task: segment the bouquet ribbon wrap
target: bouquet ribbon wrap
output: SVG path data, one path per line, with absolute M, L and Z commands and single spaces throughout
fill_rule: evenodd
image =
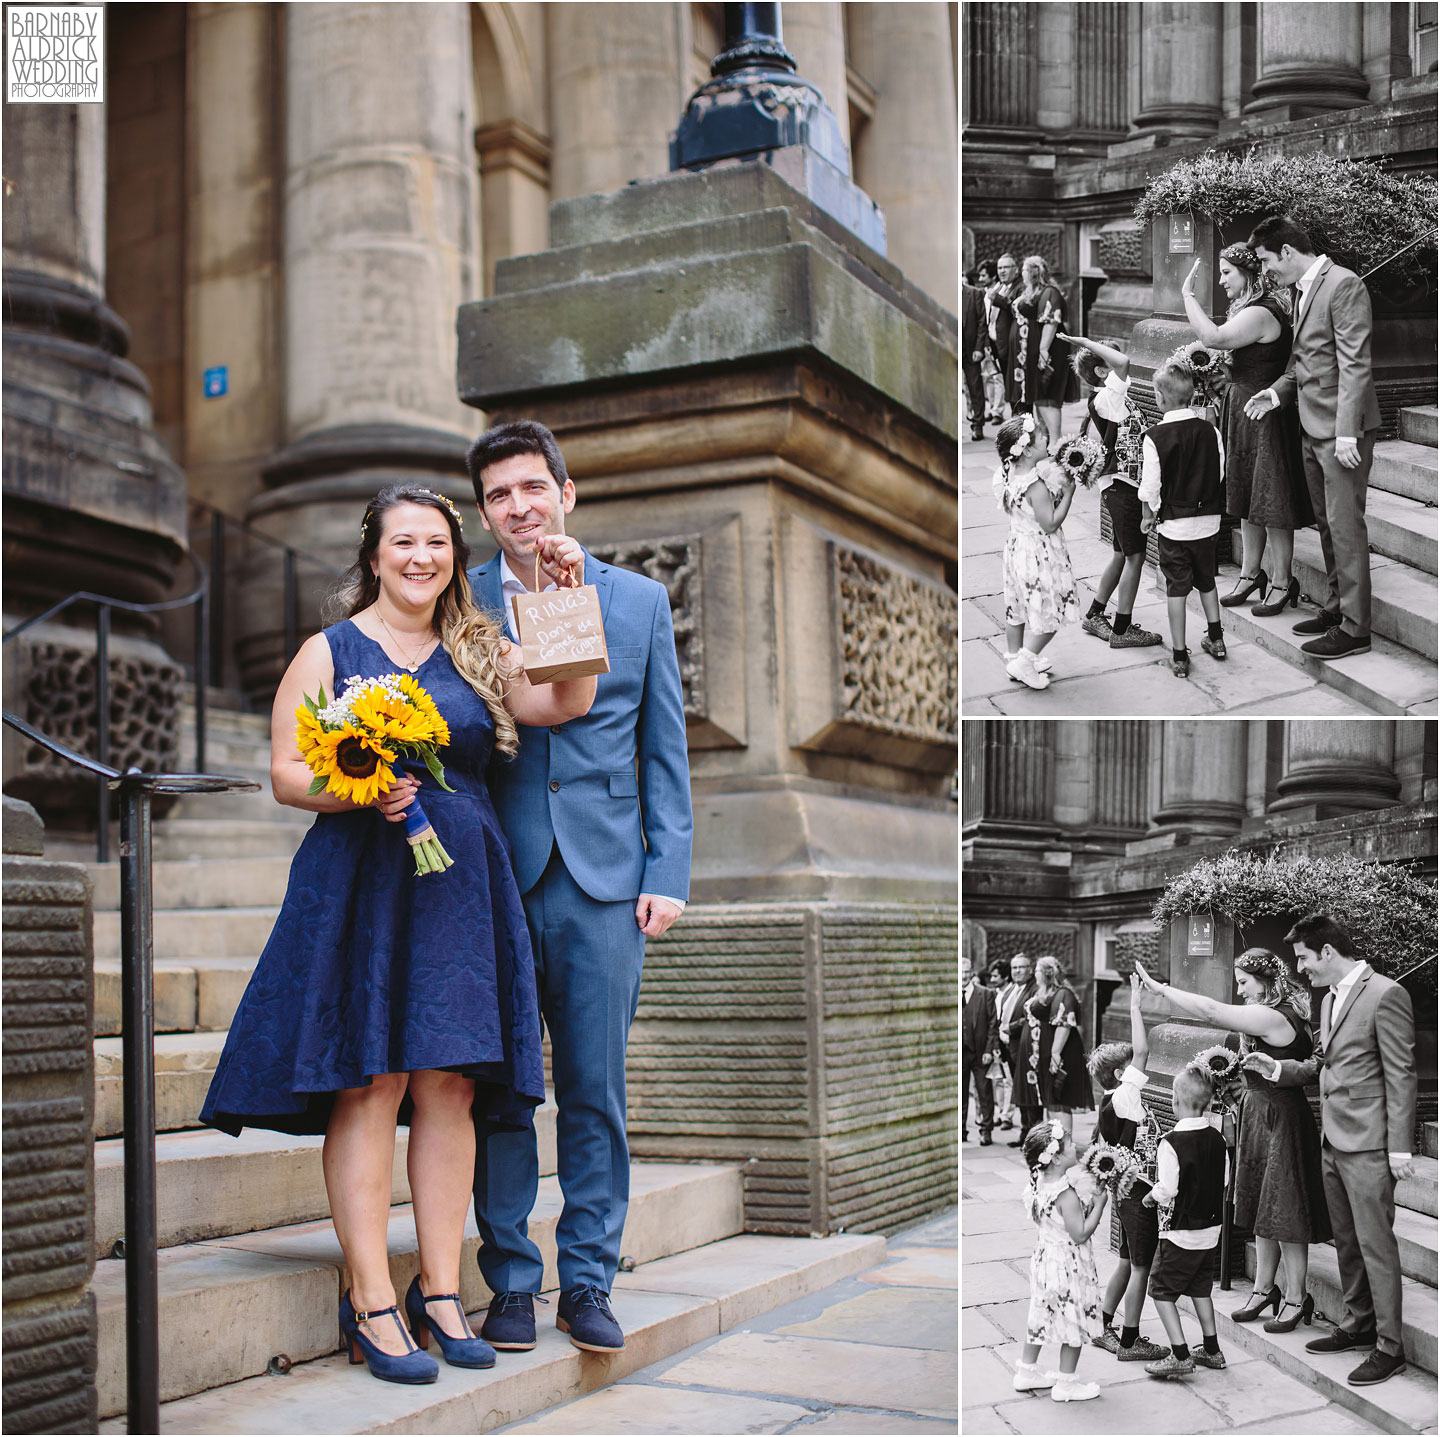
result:
M 445 850 L 417 795 L 405 812 L 406 838 L 414 851 L 417 875 L 432 872 L 440 872 L 453 865 L 453 861 Z M 408 772 L 416 772 L 425 766 L 402 761 L 401 767 Z

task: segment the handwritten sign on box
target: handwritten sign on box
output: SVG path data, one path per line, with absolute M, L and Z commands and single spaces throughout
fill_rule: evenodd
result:
M 610 672 L 598 591 L 592 584 L 512 596 L 512 606 L 526 674 L 533 685 Z

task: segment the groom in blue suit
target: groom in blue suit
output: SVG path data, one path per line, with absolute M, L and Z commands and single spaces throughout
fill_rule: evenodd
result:
M 557 1324 L 580 1349 L 607 1352 L 624 1348 L 624 1336 L 608 1305 L 630 1193 L 626 1135 L 625 1049 L 640 987 L 646 937 L 659 936 L 680 916 L 688 896 L 692 830 L 689 770 L 681 687 L 667 590 L 649 578 L 585 554 L 583 582 L 598 589 L 610 663 L 588 715 L 550 729 L 522 727 L 517 758 L 492 762 L 488 783 L 509 844 L 532 939 L 542 1015 L 551 1038 L 553 1087 L 557 1108 L 557 1167 L 564 1203 L 557 1230 L 560 1294 Z M 468 574 L 479 606 L 503 617 L 513 640 L 512 595 L 535 589 L 535 552 L 541 555 L 541 589 L 558 584 L 551 537 L 561 535 L 576 492 L 553 434 L 537 421 L 516 421 L 491 428 L 473 443 L 466 460 L 484 524 L 501 552 Z M 526 1227 L 539 1187 L 534 1129 L 483 1136 L 476 1147 L 475 1213 L 482 1242 L 477 1262 L 494 1295 L 482 1334 L 496 1348 L 525 1351 L 535 1346 L 534 1297 L 542 1286 L 543 1260 Z

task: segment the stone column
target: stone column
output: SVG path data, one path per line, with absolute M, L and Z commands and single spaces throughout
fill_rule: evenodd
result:
M 984 721 L 983 744 L 983 814 L 988 828 L 1000 823 L 1010 828 L 1051 829 L 1054 823 L 1055 773 L 1054 736 L 1050 724 L 1043 721 L 1012 721 Z
M 1037 7 L 1032 5 L 971 4 L 963 11 L 968 30 L 967 61 L 970 73 L 964 91 L 967 101 L 966 126 L 969 131 L 1037 134 Z M 861 15 L 870 7 L 855 5 L 852 14 Z M 885 23 L 889 23 L 896 7 L 888 7 Z M 857 46 L 857 69 L 861 68 Z M 852 17 L 852 37 L 856 22 Z
M 844 7 L 836 0 L 801 0 L 801 3 L 782 4 L 782 40 L 796 62 L 797 72 L 816 86 L 835 115 L 847 151 L 851 147 L 846 62 Z
M 1239 831 L 1245 816 L 1247 731 L 1244 724 L 1221 721 L 1183 720 L 1167 722 L 1162 731 L 1161 804 L 1154 817 L 1158 830 L 1213 836 L 1229 836 Z
M 676 6 L 599 3 L 582 5 L 546 6 L 551 102 L 551 201 L 618 189 L 633 180 L 665 174 L 669 165 L 668 137 L 675 124 Z
M 1140 134 L 1155 133 L 1175 138 L 1215 135 L 1221 118 L 1221 89 L 1222 5 L 1215 3 L 1155 3 L 1145 0 L 1142 18 L 1142 106 L 1133 123 Z
M 919 3 L 883 6 L 863 4 L 851 6 L 850 29 L 855 67 L 878 92 L 874 116 L 866 125 L 856 151 L 856 181 L 885 213 L 888 256 L 910 279 L 953 313 L 958 307 L 957 240 L 954 218 L 957 207 L 957 141 L 954 76 L 951 64 L 947 8 L 944 4 Z M 1009 7 L 973 6 L 969 10 L 999 10 Z
M 418 481 L 474 506 L 463 466 L 464 447 L 478 424 L 454 396 L 455 310 L 478 293 L 478 241 L 469 14 L 466 6 L 377 4 L 289 6 L 285 48 L 284 353 L 283 448 L 265 467 L 266 493 L 247 510 L 263 529 L 342 565 L 352 560 L 363 504 L 386 483 Z M 263 689 L 285 660 L 267 602 L 265 625 L 241 640 L 246 687 Z M 273 589 L 279 582 L 277 560 L 254 553 L 253 589 Z M 319 615 L 301 609 L 301 631 L 315 626 Z
M 1253 97 L 1244 114 L 1263 116 L 1264 120 L 1297 119 L 1366 104 L 1370 85 L 1361 68 L 1363 49 L 1363 4 L 1348 3 L 1304 4 L 1261 3 L 1259 75 L 1253 87 Z
M 1149 755 L 1151 724 L 1142 720 L 1105 720 L 1094 723 L 1095 736 L 1093 752 L 1092 805 L 1092 825 L 1104 829 L 1116 829 L 1129 833 L 1143 832 L 1147 825 L 1149 805 Z
M 1277 796 L 1268 808 L 1271 815 L 1284 815 L 1287 820 L 1320 819 L 1391 806 L 1399 800 L 1401 782 L 1395 772 L 1395 720 L 1292 720 L 1286 724 L 1283 774 L 1277 785 Z

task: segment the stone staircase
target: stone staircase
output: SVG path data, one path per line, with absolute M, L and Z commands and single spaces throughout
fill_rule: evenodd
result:
M 1400 410 L 1400 438 L 1376 444 L 1367 499 L 1367 516 L 1371 553 L 1373 652 L 1334 662 L 1315 659 L 1300 650 L 1307 637 L 1291 633 L 1295 622 L 1313 612 L 1304 607 L 1270 618 L 1254 618 L 1247 604 L 1225 611 L 1226 626 L 1378 713 L 1394 715 L 1435 714 L 1437 688 L 1437 407 L 1417 406 Z M 1294 572 L 1305 600 L 1325 593 L 1324 564 L 1317 530 L 1307 529 L 1296 532 Z M 1233 556 L 1239 560 L 1239 534 Z
M 624 1352 L 608 1358 L 579 1352 L 553 1326 L 555 1307 L 538 1307 L 539 1343 L 533 1352 L 506 1354 L 487 1372 L 442 1367 L 438 1383 L 414 1389 L 377 1382 L 340 1352 L 337 1308 L 350 1277 L 328 1216 L 319 1138 L 248 1131 L 237 1140 L 198 1126 L 197 1116 L 237 1005 L 283 899 L 291 856 L 308 826 L 308 816 L 273 803 L 268 784 L 268 721 L 262 716 L 211 710 L 209 768 L 258 779 L 259 795 L 187 798 L 154 827 L 157 1166 L 162 1432 L 484 1432 L 600 1386 L 870 1266 L 884 1258 L 883 1237 L 855 1235 L 803 1240 L 743 1233 L 743 1163 L 635 1162 L 614 1305 L 628 1336 Z M 125 1272 L 115 1244 L 124 1235 L 118 864 L 88 864 L 94 881 L 96 1298 L 99 1352 L 97 1385 L 102 1431 L 125 1431 Z M 555 1109 L 548 1103 L 537 1114 L 542 1179 L 530 1230 L 545 1256 L 545 1287 L 556 1287 L 554 1231 L 563 1201 L 555 1174 Z M 392 1178 L 389 1248 L 397 1295 L 419 1268 L 402 1128 Z M 481 1310 L 490 1299 L 474 1261 L 480 1239 L 471 1217 L 466 1232 L 460 1286 L 467 1311 Z M 84 861 L 94 855 L 76 842 L 65 856 Z M 193 736 L 185 737 L 181 755 L 193 756 Z
M 1314 1387 L 1329 1401 L 1340 1404 L 1383 1431 L 1395 1434 L 1436 1431 L 1437 1322 L 1437 1167 L 1434 1123 L 1427 1123 L 1423 1154 L 1414 1160 L 1414 1175 L 1396 1186 L 1396 1230 L 1403 1277 L 1403 1332 L 1408 1368 L 1382 1384 L 1367 1388 L 1351 1388 L 1345 1378 L 1368 1352 L 1325 1355 L 1305 1352 L 1305 1343 L 1329 1330 L 1318 1319 L 1334 1324 L 1343 1316 L 1342 1289 L 1334 1243 L 1311 1246 L 1307 1287 L 1315 1302 L 1317 1322 L 1288 1334 L 1265 1333 L 1262 1323 L 1235 1324 L 1224 1312 L 1240 1305 L 1249 1288 L 1241 1288 L 1232 1298 L 1216 1292 L 1216 1313 L 1222 1349 L 1228 1342 L 1274 1364 L 1278 1369 Z M 1246 1250 L 1246 1274 L 1253 1277 L 1255 1266 L 1254 1242 Z

